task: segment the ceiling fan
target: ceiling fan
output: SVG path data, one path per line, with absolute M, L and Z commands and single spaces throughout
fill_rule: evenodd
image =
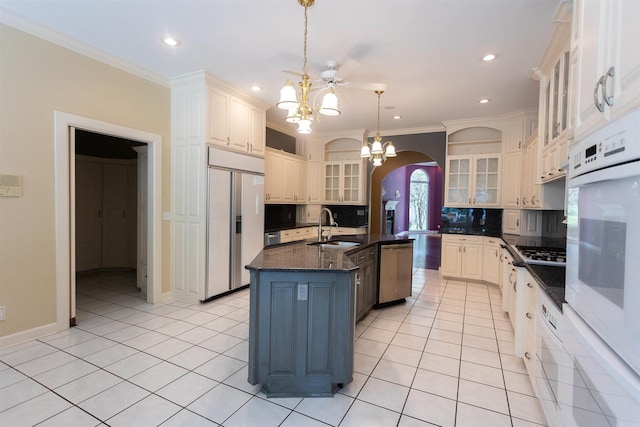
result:
M 334 89 L 338 87 L 367 90 L 386 90 L 386 84 L 380 83 L 368 83 L 352 82 L 347 80 L 349 76 L 353 74 L 361 65 L 358 61 L 350 58 L 341 64 L 334 60 L 330 60 L 326 61 L 326 69 L 321 71 L 318 78 L 310 76 L 312 80 L 323 84 L 311 88 L 312 91 L 329 87 Z M 292 70 L 282 70 L 286 73 L 302 77 L 302 73 Z

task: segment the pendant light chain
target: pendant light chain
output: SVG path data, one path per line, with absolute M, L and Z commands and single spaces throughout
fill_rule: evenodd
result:
M 380 91 L 376 91 L 376 92 L 378 95 L 378 105 L 377 118 L 377 122 L 378 126 L 377 127 L 377 131 L 376 135 L 378 136 L 381 134 L 379 133 L 380 127 L 380 97 L 381 93 Z
M 307 60 L 307 21 L 308 23 L 307 14 L 308 6 L 304 5 L 304 34 L 303 55 L 303 73 L 308 75 Z

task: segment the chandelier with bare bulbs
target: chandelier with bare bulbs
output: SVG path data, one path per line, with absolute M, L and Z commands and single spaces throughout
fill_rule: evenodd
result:
M 372 162 L 374 167 L 382 165 L 382 162 L 387 160 L 387 158 L 396 157 L 397 155 L 392 141 L 388 141 L 384 143 L 381 142 L 380 129 L 380 96 L 385 91 L 377 90 L 375 92 L 378 97 L 377 122 L 377 131 L 372 145 L 363 140 L 360 157 L 367 158 Z
M 300 90 L 299 97 L 291 80 L 287 79 L 280 93 L 280 98 L 277 107 L 288 111 L 286 121 L 292 123 L 298 123 L 297 133 L 306 134 L 311 133 L 311 122 L 314 118 L 315 103 L 309 106 L 309 94 L 312 84 L 308 75 L 307 58 L 307 9 L 314 4 L 314 0 L 298 0 L 299 4 L 304 7 L 304 41 L 302 81 L 299 82 Z M 330 84 L 322 90 L 326 90 L 321 107 L 316 112 L 328 116 L 336 116 L 340 114 L 337 103 L 338 101 L 333 88 L 333 84 Z M 320 117 L 315 117 L 319 122 Z

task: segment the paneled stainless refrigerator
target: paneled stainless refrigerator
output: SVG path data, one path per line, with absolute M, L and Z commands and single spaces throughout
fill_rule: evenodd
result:
M 243 267 L 250 263 L 263 247 L 264 225 L 264 160 L 254 157 L 217 149 L 209 147 L 207 249 L 207 278 L 205 286 L 205 301 L 232 291 L 249 284 L 249 272 Z

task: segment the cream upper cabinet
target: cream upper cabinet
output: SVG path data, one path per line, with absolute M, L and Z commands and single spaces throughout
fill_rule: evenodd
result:
M 328 161 L 324 163 L 324 202 L 334 204 L 365 204 L 363 171 L 365 170 L 363 160 L 356 161 Z
M 640 2 L 636 0 L 574 0 L 574 54 L 572 70 L 575 87 L 575 138 L 579 139 L 591 133 L 608 122 L 616 119 L 640 106 L 640 50 L 637 45 L 640 38 Z
M 259 156 L 264 156 L 266 144 L 266 121 L 265 112 L 257 108 L 252 106 L 250 113 L 249 144 L 247 148 L 250 153 Z
M 295 171 L 294 180 L 294 203 L 307 203 L 307 163 L 304 159 L 300 158 L 296 158 L 294 161 L 294 167 Z
M 502 181 L 502 203 L 504 208 L 511 207 L 517 208 L 521 207 L 521 197 L 522 165 L 523 152 L 518 151 L 503 154 Z
M 266 127 L 265 110 L 249 103 L 218 87 L 208 85 L 206 92 L 207 107 L 206 116 L 207 142 L 211 144 L 235 151 L 262 157 L 264 153 L 266 136 Z
M 559 8 L 555 18 L 556 25 L 549 44 L 538 67 L 535 71 L 540 81 L 539 104 L 539 123 L 538 136 L 539 140 L 537 172 L 536 181 L 542 183 L 555 180 L 564 176 L 566 172 L 562 165 L 566 163 L 566 154 L 561 153 L 560 145 L 573 138 L 573 131 L 571 107 L 571 100 L 573 96 L 573 90 L 571 68 L 571 12 L 564 2 Z
M 500 207 L 500 200 L 501 154 L 491 154 L 489 155 L 479 155 L 467 156 L 453 155 L 447 156 L 447 173 L 445 179 L 445 205 L 452 207 L 477 206 L 482 207 Z
M 265 198 L 264 196 L 265 203 L 278 203 L 283 201 L 283 188 L 282 188 L 284 180 L 284 158 L 276 152 L 267 150 L 265 154 Z
M 229 127 L 229 104 L 230 94 L 215 87 L 208 86 L 207 89 L 207 108 L 206 112 L 207 116 L 207 140 L 211 143 L 220 146 L 227 146 L 230 144 Z
M 319 204 L 322 203 L 323 191 L 322 183 L 324 162 L 308 161 L 306 165 L 307 169 L 307 195 L 306 199 L 307 203 Z
M 301 204 L 306 202 L 307 168 L 306 162 L 298 156 L 268 148 L 265 151 L 265 203 L 270 204 L 286 203 L 289 204 Z

